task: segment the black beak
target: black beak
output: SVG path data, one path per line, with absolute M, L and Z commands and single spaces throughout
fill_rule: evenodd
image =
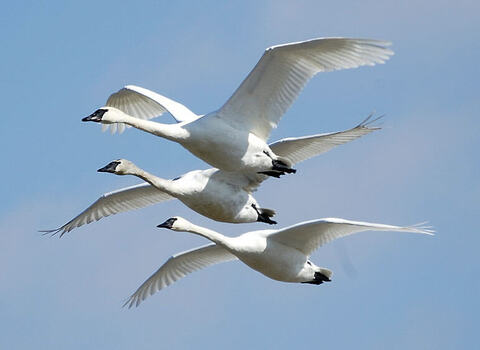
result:
M 174 223 L 177 219 L 175 218 L 171 218 L 167 220 L 163 223 L 156 226 L 159 228 L 164 228 L 171 229 Z
M 99 109 L 95 111 L 95 112 L 88 116 L 82 119 L 83 122 L 91 121 L 96 122 L 101 122 L 103 115 L 108 111 L 104 109 Z
M 121 163 L 118 161 L 112 161 L 104 167 L 97 170 L 97 172 L 104 172 L 115 173 L 115 171 L 116 167 Z

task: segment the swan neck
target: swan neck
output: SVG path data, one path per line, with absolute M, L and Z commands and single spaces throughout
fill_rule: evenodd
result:
M 118 117 L 118 122 L 121 122 L 146 132 L 165 138 L 172 140 L 177 140 L 182 139 L 186 137 L 186 131 L 177 124 L 164 124 L 148 120 L 133 117 L 123 113 Z
M 170 187 L 169 185 L 170 181 L 169 180 L 163 179 L 152 174 L 151 174 L 144 170 L 137 167 L 134 167 L 130 172 L 130 174 L 136 176 L 149 183 L 153 186 L 160 190 L 170 194 Z
M 188 226 L 187 232 L 188 232 L 199 235 L 208 239 L 215 243 L 228 248 L 231 246 L 229 237 L 227 237 L 215 231 L 202 227 L 192 224 L 191 223 L 189 228 Z

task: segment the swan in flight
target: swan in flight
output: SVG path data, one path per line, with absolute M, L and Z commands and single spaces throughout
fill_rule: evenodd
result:
M 290 161 L 276 153 L 267 143 L 272 128 L 276 127 L 280 119 L 297 97 L 307 82 L 317 73 L 384 63 L 393 53 L 388 47 L 391 42 L 369 39 L 333 38 L 322 38 L 269 47 L 254 68 L 226 103 L 219 109 L 205 115 L 197 115 L 181 104 L 149 90 L 140 87 L 129 85 L 110 96 L 106 105 L 81 120 L 96 122 L 108 125 L 120 123 L 119 130 L 123 130 L 125 124 L 153 134 L 179 143 L 194 155 L 216 168 L 231 172 L 255 172 L 277 177 L 286 173 L 295 173 Z M 173 124 L 162 124 L 148 120 L 169 111 L 179 123 Z
M 188 274 L 211 265 L 238 259 L 253 269 L 272 279 L 285 282 L 320 284 L 331 281 L 332 273 L 329 269 L 317 266 L 309 260 L 311 253 L 321 246 L 335 239 L 358 232 L 371 230 L 378 231 L 391 231 L 419 233 L 432 235 L 434 231 L 429 227 L 418 225 L 404 227 L 353 221 L 335 218 L 318 219 L 299 223 L 289 227 L 277 230 L 263 230 L 248 232 L 236 237 L 228 237 L 209 229 L 195 225 L 180 217 L 174 217 L 157 226 L 177 231 L 190 232 L 207 238 L 214 243 L 180 253 L 174 255 L 138 288 L 136 292 L 123 305 L 128 307 L 137 306 L 149 296 L 173 283 Z
M 244 223 L 257 221 L 272 224 L 276 222 L 271 219 L 275 212 L 269 209 L 261 208 L 252 194 L 268 176 L 260 174 L 248 175 L 241 173 L 235 173 L 227 172 L 213 168 L 205 170 L 198 170 L 192 171 L 172 180 L 162 179 L 146 172 L 127 160 L 120 159 L 110 163 L 98 171 L 112 173 L 120 175 L 135 175 L 148 182 L 104 194 L 88 208 L 64 225 L 54 230 L 45 230 L 40 232 L 56 234 L 60 232 L 60 237 L 77 227 L 99 220 L 104 217 L 126 211 L 140 208 L 173 198 L 177 198 L 193 210 L 209 218 L 217 221 L 235 223 Z M 355 127 L 345 131 L 294 138 L 286 138 L 270 144 L 272 150 L 294 164 L 328 151 L 337 146 L 358 138 L 381 128 L 371 125 L 380 118 L 373 119 L 371 114 L 361 123 Z M 278 175 L 272 172 L 273 177 Z

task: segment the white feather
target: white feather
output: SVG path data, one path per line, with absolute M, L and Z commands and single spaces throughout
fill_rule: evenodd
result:
M 248 172 L 253 173 L 275 171 L 274 161 L 283 160 L 266 143 L 272 128 L 276 127 L 281 117 L 296 98 L 306 83 L 316 74 L 320 72 L 384 63 L 393 53 L 388 47 L 390 42 L 367 39 L 330 38 L 322 38 L 276 46 L 267 49 L 261 59 L 229 100 L 218 110 L 203 116 L 198 116 L 179 103 L 146 89 L 130 85 L 125 87 L 110 97 L 100 116 L 84 119 L 111 125 L 113 133 L 117 123 L 123 123 L 178 143 L 202 160 L 219 169 L 231 172 Z M 168 110 L 180 123 L 175 124 L 162 124 L 148 120 Z M 305 150 L 305 155 L 291 155 L 300 159 L 319 152 L 312 143 Z M 287 168 L 285 172 L 295 172 Z M 304 139 L 302 147 L 306 147 Z
M 124 306 L 130 307 L 139 305 L 143 300 L 180 279 L 193 272 L 218 263 L 230 261 L 239 259 L 224 248 L 215 244 L 210 244 L 205 246 L 178 253 L 174 255 L 140 286 L 134 294 L 125 302 Z
M 104 194 L 85 210 L 64 225 L 56 229 L 50 230 L 44 230 L 40 232 L 56 234 L 60 232 L 60 238 L 64 234 L 76 228 L 108 216 L 127 211 L 141 208 L 163 201 L 174 198 L 166 193 L 161 191 L 147 183 L 140 184 L 124 188 Z
M 248 232 L 236 237 L 229 237 L 208 229 L 195 225 L 180 217 L 173 217 L 158 227 L 166 227 L 176 231 L 182 231 L 197 234 L 210 240 L 216 244 L 201 247 L 176 255 L 171 258 L 145 282 L 137 290 L 124 304 L 130 307 L 137 306 L 149 296 L 188 274 L 199 269 L 221 262 L 233 260 L 237 258 L 253 269 L 275 280 L 286 282 L 309 283 L 320 284 L 331 279 L 332 272 L 325 268 L 318 267 L 309 260 L 309 255 L 316 249 L 334 239 L 358 232 L 370 230 L 408 232 L 432 235 L 434 231 L 428 227 L 417 225 L 404 227 L 355 221 L 333 218 L 320 219 L 304 222 L 279 230 L 265 230 Z

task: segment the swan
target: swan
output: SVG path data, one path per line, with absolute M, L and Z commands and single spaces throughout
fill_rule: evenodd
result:
M 198 170 L 192 171 L 172 180 L 162 179 L 146 172 L 128 160 L 120 159 L 112 162 L 98 171 L 103 172 L 108 172 L 120 175 L 135 175 L 147 182 L 145 183 L 117 190 L 103 195 L 89 207 L 64 225 L 56 229 L 40 231 L 55 234 L 60 232 L 60 237 L 75 228 L 110 215 L 130 210 L 137 209 L 163 201 L 176 198 L 193 210 L 207 217 L 217 221 L 234 223 L 263 222 L 270 224 L 276 223 L 271 218 L 276 213 L 272 210 L 260 207 L 252 194 L 268 176 L 260 174 L 248 175 L 241 173 L 235 173 L 227 172 L 213 168 L 205 170 Z M 371 125 L 380 118 L 372 119 L 372 114 L 354 128 L 344 131 L 292 138 L 286 138 L 270 144 L 271 149 L 276 153 L 287 159 L 290 163 L 295 164 L 322 153 L 326 152 L 335 147 L 363 136 L 381 128 Z M 280 175 L 272 172 L 272 176 Z
M 216 168 L 232 172 L 254 172 L 268 175 L 277 174 L 296 173 L 290 162 L 273 151 L 266 142 L 272 129 L 277 126 L 280 119 L 299 94 L 307 82 L 317 73 L 383 63 L 394 53 L 388 47 L 391 42 L 369 39 L 333 38 L 320 38 L 306 41 L 274 46 L 266 49 L 262 57 L 251 72 L 225 104 L 219 109 L 205 115 L 197 115 L 181 104 L 149 90 L 131 85 L 126 86 L 109 97 L 107 104 L 81 120 L 101 123 L 106 125 L 120 123 L 119 131 L 123 130 L 125 124 L 178 143 L 199 158 Z M 148 120 L 165 112 L 170 112 L 179 123 L 173 124 L 162 124 Z
M 236 237 L 228 237 L 212 230 L 195 225 L 180 217 L 174 217 L 157 226 L 176 231 L 190 232 L 207 238 L 214 243 L 176 254 L 166 261 L 153 275 L 148 278 L 123 305 L 128 307 L 137 306 L 149 296 L 191 273 L 195 271 L 215 264 L 239 259 L 249 267 L 272 279 L 284 282 L 305 283 L 317 285 L 331 281 L 332 273 L 329 269 L 316 266 L 309 258 L 312 252 L 321 246 L 335 239 L 358 232 L 371 230 L 378 231 L 391 231 L 419 233 L 433 235 L 434 231 L 429 227 L 418 225 L 404 227 L 354 221 L 336 218 L 326 218 L 303 222 L 278 230 L 263 230 L 248 232 Z
M 275 213 L 272 209 L 261 208 L 249 190 L 245 190 L 249 183 L 235 173 L 226 172 L 213 168 L 205 170 L 197 170 L 189 172 L 172 180 L 163 179 L 153 175 L 140 168 L 130 161 L 125 159 L 121 159 L 111 162 L 97 171 L 101 172 L 107 172 L 119 175 L 134 175 L 144 180 L 158 190 L 178 199 L 194 211 L 216 221 L 233 223 L 262 222 L 270 224 L 276 224 L 276 222 L 270 219 Z

